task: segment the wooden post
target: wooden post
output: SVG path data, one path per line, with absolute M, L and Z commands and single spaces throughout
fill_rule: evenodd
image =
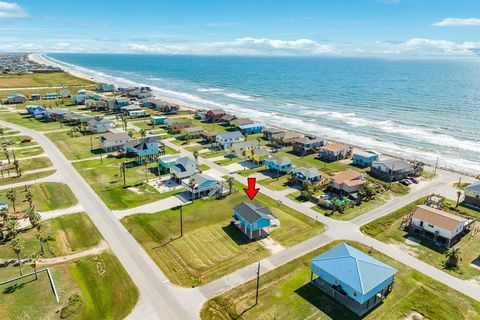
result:
M 183 237 L 183 207 L 181 204 L 180 209 L 180 231 L 181 235 L 179 236 Z

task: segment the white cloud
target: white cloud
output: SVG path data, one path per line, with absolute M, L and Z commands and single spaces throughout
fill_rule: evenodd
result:
M 16 3 L 0 1 L 0 19 L 5 18 L 3 19 L 24 18 L 28 16 L 28 15 L 24 9 Z
M 169 54 L 225 54 L 248 55 L 319 55 L 329 53 L 333 53 L 334 49 L 331 45 L 322 44 L 310 39 L 285 40 L 262 38 L 244 37 L 233 41 L 217 42 L 188 43 L 184 44 L 163 44 L 159 43 L 151 44 L 144 44 L 132 43 L 128 44 L 128 49 L 133 51 L 140 52 L 160 53 Z
M 446 40 L 436 40 L 420 38 L 413 38 L 404 42 L 392 43 L 380 43 L 380 45 L 386 47 L 380 52 L 384 54 L 407 55 L 432 56 L 440 55 L 451 56 L 473 55 L 476 50 L 480 49 L 480 42 L 467 42 L 457 43 Z
M 478 18 L 446 18 L 442 20 L 434 23 L 433 22 L 432 26 L 442 26 L 440 27 L 447 26 L 480 26 L 480 19 Z

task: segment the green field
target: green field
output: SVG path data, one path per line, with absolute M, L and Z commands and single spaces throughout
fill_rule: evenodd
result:
M 69 128 L 59 122 L 50 122 L 40 121 L 33 118 L 30 115 L 26 114 L 25 108 L 23 106 L 19 106 L 19 111 L 25 112 L 24 114 L 14 113 L 0 113 L 0 120 L 2 120 L 15 124 L 39 131 L 43 131 L 58 130 L 64 128 Z
M 209 300 L 204 306 L 201 312 L 202 319 L 339 319 L 380 319 L 384 320 L 397 319 L 404 319 L 414 310 L 429 319 L 443 320 L 460 319 L 478 319 L 480 315 L 480 303 L 374 250 L 370 254 L 400 271 L 396 274 L 393 290 L 385 300 L 371 312 L 363 317 L 359 317 L 309 283 L 310 279 L 309 260 L 341 242 L 335 242 L 307 254 L 265 274 L 260 277 L 259 304 L 254 306 L 256 281 L 253 280 Z M 349 243 L 364 252 L 369 252 L 371 249 L 358 243 Z
M 445 258 L 444 253 L 445 249 L 437 246 L 431 241 L 419 238 L 420 243 L 413 245 L 406 242 L 408 235 L 406 231 L 400 229 L 400 225 L 405 215 L 409 214 L 415 205 L 423 203 L 424 199 L 422 198 L 401 208 L 394 212 L 361 227 L 362 232 L 384 242 L 393 244 L 400 247 L 419 259 L 428 263 L 459 278 L 466 279 L 470 279 L 480 276 L 480 270 L 476 268 L 472 267 L 471 263 L 479 257 L 480 249 L 480 234 L 473 236 L 473 232 L 464 236 L 454 247 L 459 249 L 462 259 L 459 263 L 459 269 L 446 269 L 444 266 Z M 480 213 L 464 207 L 459 207 L 462 213 L 476 218 L 480 217 Z M 453 200 L 449 202 L 455 203 Z
M 1 139 L 2 145 L 3 148 L 3 142 L 6 141 L 11 141 L 15 142 L 14 144 L 6 145 L 7 149 L 10 149 L 20 147 L 25 147 L 30 146 L 37 145 L 37 144 L 31 137 L 22 135 L 18 135 L 18 136 L 5 137 Z M 23 141 L 24 139 L 28 139 L 33 140 L 29 142 L 25 142 L 21 143 L 22 139 Z
M 13 160 L 13 152 L 15 153 L 15 157 L 18 159 L 34 156 L 44 153 L 44 151 L 41 147 L 37 146 L 39 147 L 25 148 L 16 148 L 12 151 L 11 149 L 7 149 L 10 156 L 10 159 Z M 5 154 L 2 149 L 0 152 L 0 160 L 4 161 L 7 159 Z
M 118 210 L 130 208 L 138 206 L 168 197 L 179 192 L 179 190 L 165 193 L 160 193 L 145 182 L 145 169 L 143 165 L 138 166 L 126 169 L 126 180 L 127 188 L 123 188 L 123 180 L 120 175 L 120 165 L 123 160 L 114 158 L 104 158 L 102 164 L 99 159 L 82 161 L 73 163 L 73 165 L 95 191 L 102 199 L 109 208 Z M 158 177 L 149 171 L 148 178 L 151 180 Z M 149 167 L 154 167 L 156 164 L 149 164 Z
M 27 174 L 22 174 L 22 176 L 18 177 L 14 177 L 8 178 L 7 175 L 4 179 L 0 179 L 0 185 L 7 185 L 29 181 L 46 177 L 53 174 L 57 170 L 49 170 L 41 172 L 37 173 Z M 14 174 L 14 172 L 11 173 Z
M 35 281 L 33 276 L 0 287 L 0 319 L 7 319 L 122 319 L 128 315 L 134 307 L 138 299 L 138 291 L 118 260 L 115 256 L 108 252 L 100 255 L 80 259 L 70 262 L 49 266 L 60 298 L 60 304 L 56 303 L 45 271 L 39 274 L 39 279 Z M 0 268 L 0 280 L 5 280 L 18 275 L 18 267 Z M 30 272 L 31 268 L 26 265 L 25 270 Z
M 40 183 L 31 185 L 29 189 L 33 196 L 33 204 L 38 211 L 48 211 L 71 207 L 72 206 L 78 203 L 77 199 L 68 186 L 62 183 L 50 182 Z M 14 189 L 16 192 L 16 211 L 22 211 L 30 206 L 29 205 L 25 198 L 26 191 L 24 187 L 18 187 Z M 9 189 L 0 190 L 0 201 L 9 203 L 10 210 L 13 210 L 10 201 L 5 197 Z
M 99 137 L 104 134 L 99 134 L 85 135 L 78 133 L 72 138 L 69 134 L 69 130 L 64 132 L 60 132 L 50 133 L 46 135 L 59 149 L 63 153 L 67 159 L 72 160 L 76 160 L 90 158 L 97 156 L 101 153 L 104 153 L 103 150 L 99 149 Z M 91 152 L 92 146 L 94 153 Z
M 13 88 L 32 87 L 63 86 L 67 87 L 72 86 L 80 86 L 93 85 L 94 83 L 88 80 L 76 77 L 68 73 L 64 72 L 58 72 L 54 73 L 47 73 L 25 74 L 8 74 L 0 75 L 0 88 Z
M 213 280 L 269 255 L 268 251 L 257 242 L 252 242 L 235 227 L 229 224 L 232 214 L 232 210 L 239 202 L 249 200 L 243 192 L 238 192 L 220 200 L 212 199 L 203 200 L 199 199 L 183 207 L 184 232 L 183 237 L 179 238 L 179 209 L 173 209 L 153 214 L 140 214 L 126 217 L 121 221 L 173 283 L 184 286 L 199 285 Z M 324 230 L 324 226 L 287 207 L 280 205 L 262 194 L 258 194 L 255 199 L 257 203 L 269 207 L 275 216 L 279 218 L 282 226 L 271 230 L 271 238 L 285 246 L 290 246 L 300 242 L 320 233 Z
M 101 239 L 101 237 L 94 225 L 85 213 L 75 213 L 77 214 L 66 215 L 51 219 L 42 222 L 42 231 L 51 236 L 51 240 L 45 243 L 44 248 L 44 257 L 54 257 L 66 255 L 85 250 L 98 244 Z M 40 252 L 40 245 L 39 241 L 36 237 L 36 229 L 27 228 L 20 231 L 17 236 L 24 241 L 24 248 L 19 256 L 22 258 L 27 258 L 32 254 Z M 0 242 L 0 259 L 16 258 L 10 247 L 10 241 Z

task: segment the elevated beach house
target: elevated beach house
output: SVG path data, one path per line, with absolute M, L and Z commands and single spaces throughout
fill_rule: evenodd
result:
M 276 227 L 280 226 L 280 221 L 272 213 L 269 208 L 260 206 L 256 204 L 247 202 L 242 202 L 233 208 L 233 212 L 234 224 L 250 239 L 256 239 L 265 237 L 269 235 L 270 227 Z
M 326 141 L 318 137 L 309 135 L 305 135 L 307 136 L 296 138 L 293 142 L 293 151 L 296 155 L 300 156 L 304 156 L 318 152 L 319 148 L 325 145 Z
M 318 169 L 313 167 L 307 168 L 302 167 L 298 167 L 291 170 L 290 173 L 291 177 L 297 182 L 295 183 L 301 184 L 305 183 L 316 184 L 322 179 L 321 175 Z
M 62 89 L 61 91 L 60 89 L 60 96 L 63 98 L 67 98 L 71 97 L 71 94 L 70 90 L 66 89 Z
M 218 132 L 214 131 L 205 131 L 200 134 L 202 135 L 200 135 L 203 140 L 208 143 L 213 143 L 216 141 L 216 137 L 220 134 Z
M 247 151 L 249 151 L 258 146 L 258 141 L 254 140 L 249 140 L 251 141 L 245 141 L 241 142 L 233 143 L 230 148 L 231 152 L 234 156 L 242 158 L 246 156 Z
M 319 148 L 319 159 L 326 162 L 331 162 L 346 159 L 350 156 L 352 151 L 352 147 L 349 146 L 344 144 L 338 143 L 330 143 L 326 145 Z
M 91 116 L 86 114 L 74 112 L 72 112 L 64 116 L 64 121 L 69 124 L 72 125 L 77 125 L 86 123 L 90 120 L 94 118 L 94 117 Z
M 285 130 L 275 127 L 268 127 L 264 129 L 263 134 L 265 139 L 270 141 L 271 140 L 273 135 L 276 134 L 280 133 L 285 131 Z
M 464 198 L 463 202 L 464 204 L 478 208 L 480 208 L 480 181 L 477 181 L 464 188 Z
M 333 298 L 358 315 L 363 315 L 383 301 L 386 296 L 392 291 L 395 276 L 397 270 L 377 260 L 347 244 L 343 243 L 310 260 L 311 270 L 311 283 L 328 295 Z
M 66 115 L 70 113 L 70 111 L 62 109 L 47 109 L 45 113 L 44 118 L 48 121 L 64 121 Z
M 192 199 L 204 197 L 210 197 L 215 195 L 222 191 L 222 183 L 215 178 L 205 174 L 197 173 L 187 179 L 182 180 L 182 186 L 190 195 Z
M 90 119 L 87 123 L 87 128 L 90 132 L 95 133 L 103 133 L 107 132 L 110 128 L 114 128 L 115 126 L 114 121 L 112 120 L 100 117 L 96 117 L 92 119 Z
M 167 125 L 169 129 L 170 133 L 171 133 L 175 134 L 180 133 L 187 128 L 192 127 L 192 123 L 190 122 L 186 122 L 170 121 L 172 122 L 167 122 Z
M 221 118 L 227 114 L 223 109 L 214 109 L 207 111 L 207 112 L 206 116 L 208 121 L 213 122 L 217 122 L 221 120 Z
M 217 135 L 216 140 L 217 144 L 221 146 L 224 150 L 230 150 L 230 148 L 232 144 L 240 142 L 245 141 L 245 138 L 240 131 L 232 131 L 234 132 L 229 132 Z
M 160 116 L 151 116 L 151 121 L 152 125 L 163 125 L 165 122 L 167 118 L 168 117 Z
M 111 84 L 103 83 L 98 83 L 97 86 L 97 90 L 101 92 L 114 92 L 115 90 L 115 85 Z
M 25 95 L 17 93 L 14 93 L 10 95 L 2 102 L 5 104 L 14 104 L 23 103 L 27 101 L 27 99 Z
M 407 178 L 409 176 L 414 174 L 414 170 L 412 165 L 408 162 L 400 159 L 388 158 L 390 159 L 381 160 L 373 162 L 371 166 L 371 175 L 374 177 L 388 182 L 397 181 Z
M 253 134 L 262 133 L 264 129 L 264 125 L 260 123 L 256 122 L 255 123 L 239 125 L 237 128 L 244 134 Z
M 411 233 L 433 241 L 439 245 L 445 246 L 448 248 L 460 239 L 460 237 L 467 231 L 473 220 L 435 208 L 424 205 L 416 205 L 413 209 L 409 217 L 408 224 L 408 228 Z
M 267 168 L 280 174 L 284 174 L 289 172 L 293 167 L 293 165 L 289 158 L 287 157 L 272 156 L 269 158 L 264 160 L 264 164 Z
M 197 166 L 197 162 L 193 158 L 187 157 L 182 157 L 178 159 L 177 159 L 174 165 L 170 167 L 169 172 L 170 170 L 171 177 L 173 180 L 179 182 L 184 179 L 189 178 L 198 172 Z
M 49 100 L 53 99 L 57 99 L 59 98 L 59 94 L 55 93 L 48 93 L 44 95 L 43 98 L 44 99 Z
M 122 150 L 127 156 L 131 156 L 136 157 L 136 162 L 142 163 L 144 158 L 148 162 L 152 162 L 155 156 L 164 153 L 164 147 L 160 136 L 150 136 L 143 138 L 130 140 L 128 143 L 122 146 Z
M 200 126 L 195 126 L 197 127 L 189 127 L 182 130 L 183 138 L 186 139 L 188 135 L 189 138 L 198 138 L 205 130 L 204 128 Z
M 158 160 L 158 172 L 161 174 L 167 173 L 171 167 L 175 165 L 177 161 L 177 160 L 182 157 L 178 154 L 173 154 L 175 155 L 168 155 L 160 156 Z
M 291 146 L 297 138 L 303 138 L 303 134 L 293 131 L 280 131 L 282 132 L 273 133 L 270 138 L 271 143 L 273 146 L 281 148 L 282 147 Z
M 372 163 L 379 160 L 379 154 L 373 151 L 365 150 L 356 150 L 353 152 L 352 159 L 352 163 L 353 165 L 361 168 L 369 167 L 373 164 Z
M 234 126 L 236 126 L 240 131 L 239 127 L 244 125 L 253 124 L 256 122 L 252 120 L 247 118 L 237 118 L 230 123 Z
M 114 99 L 114 109 L 117 110 L 121 110 L 122 107 L 126 107 L 126 106 L 130 105 L 130 99 L 126 97 L 117 97 L 115 98 Z
M 237 118 L 234 115 L 230 114 L 226 114 L 220 118 L 220 122 L 228 126 L 231 126 L 233 121 Z
M 334 173 L 331 177 L 331 179 L 329 183 L 329 187 L 334 191 L 342 195 L 348 195 L 352 196 L 356 193 L 364 188 L 363 174 L 359 172 L 350 169 L 340 172 Z
M 44 117 L 46 110 L 43 106 L 35 105 L 30 105 L 26 107 L 27 112 L 34 118 L 36 119 L 40 119 L 44 118 Z
M 117 132 L 115 133 L 108 133 L 100 137 L 99 142 L 101 150 L 102 148 L 105 152 L 109 152 L 121 149 L 121 147 L 127 144 L 132 138 L 125 132 Z

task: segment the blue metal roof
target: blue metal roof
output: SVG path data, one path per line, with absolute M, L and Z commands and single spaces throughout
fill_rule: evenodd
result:
M 397 273 L 397 270 L 344 243 L 310 260 L 312 264 L 328 273 L 346 284 L 357 291 L 365 294 L 377 286 Z

